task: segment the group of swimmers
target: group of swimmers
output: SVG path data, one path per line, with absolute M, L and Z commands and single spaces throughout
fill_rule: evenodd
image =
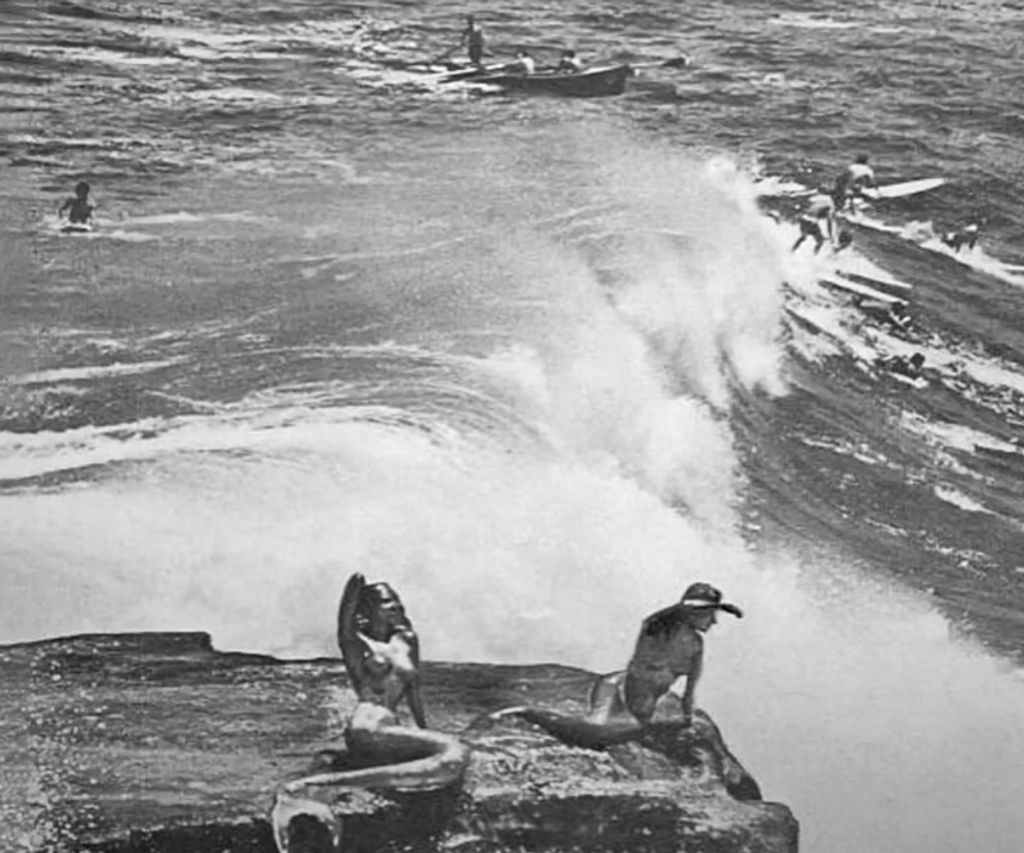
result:
M 466 46 L 470 62 L 481 68 L 486 49 L 484 31 L 472 14 L 466 16 L 466 25 L 461 34 L 460 41 L 457 47 Z M 515 56 L 515 60 L 504 65 L 501 70 L 510 73 L 533 74 L 537 70 L 535 60 L 526 49 L 520 49 Z M 575 50 L 567 48 L 562 51 L 558 64 L 555 67 L 555 71 L 563 73 L 578 73 L 583 70 L 583 64 Z

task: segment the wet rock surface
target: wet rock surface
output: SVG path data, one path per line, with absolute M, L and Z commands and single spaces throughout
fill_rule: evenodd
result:
M 206 634 L 89 635 L 0 648 L 0 849 L 22 851 L 185 851 L 192 853 L 275 850 L 268 815 L 280 784 L 309 772 L 317 755 L 337 750 L 353 699 L 341 660 L 283 662 L 265 656 L 215 652 Z M 344 850 L 359 851 L 656 851 L 772 853 L 797 850 L 797 823 L 787 806 L 762 801 L 757 784 L 728 751 L 711 719 L 700 713 L 689 731 L 669 720 L 600 750 L 569 745 L 524 719 L 487 720 L 487 713 L 512 705 L 527 705 L 546 714 L 578 716 L 593 674 L 569 667 L 425 663 L 423 688 L 430 728 L 458 735 L 474 752 L 461 789 L 408 795 L 385 791 L 321 791 L 317 796 L 342 818 Z M 309 825 L 306 850 L 320 849 L 316 825 Z

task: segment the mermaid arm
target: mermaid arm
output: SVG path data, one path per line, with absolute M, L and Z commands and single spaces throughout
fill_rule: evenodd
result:
M 420 659 L 418 637 L 412 629 L 410 624 L 409 630 L 404 634 L 409 645 L 410 658 L 415 669 L 415 674 L 406 685 L 404 691 L 410 710 L 417 725 L 424 730 L 427 726 L 424 707 L 420 691 L 420 682 L 419 678 L 420 666 Z
M 686 675 L 686 684 L 685 689 L 680 699 L 685 725 L 690 725 L 692 720 L 696 687 L 702 673 L 703 665 L 703 647 L 701 643 L 693 657 L 689 671 Z
M 365 658 L 367 647 L 358 630 L 356 615 L 365 585 L 365 577 L 360 573 L 354 573 L 347 582 L 339 606 L 337 633 L 338 644 L 353 687 L 361 698 L 365 682 Z

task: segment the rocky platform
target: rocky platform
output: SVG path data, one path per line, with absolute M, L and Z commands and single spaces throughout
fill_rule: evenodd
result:
M 268 814 L 281 782 L 304 774 L 319 751 L 335 749 L 354 701 L 341 660 L 290 661 L 214 650 L 206 633 L 81 636 L 0 648 L 0 849 L 30 853 L 97 850 L 106 853 L 274 853 Z M 556 665 L 521 666 L 425 663 L 422 683 L 430 727 L 457 735 L 472 748 L 472 760 L 461 790 L 399 795 L 385 791 L 325 792 L 324 798 L 344 823 L 343 849 L 353 851 L 457 851 L 461 853 L 601 851 L 715 853 L 796 853 L 799 826 L 787 806 L 763 801 L 756 783 L 728 751 L 711 719 L 700 713 L 691 731 L 669 722 L 652 727 L 642 738 L 598 751 L 567 745 L 526 721 L 487 722 L 486 713 L 515 704 L 579 716 L 592 673 Z

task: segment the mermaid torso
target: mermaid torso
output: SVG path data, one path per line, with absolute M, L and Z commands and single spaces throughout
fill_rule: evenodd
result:
M 414 659 L 414 647 L 404 632 L 397 632 L 385 643 L 361 633 L 357 635 L 366 647 L 363 665 L 366 677 L 360 686 L 360 701 L 378 701 L 390 710 L 394 710 L 417 674 L 417 669 Z

